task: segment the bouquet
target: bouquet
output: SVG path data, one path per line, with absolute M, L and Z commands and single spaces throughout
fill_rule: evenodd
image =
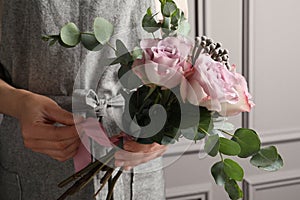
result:
M 205 141 L 204 151 L 211 157 L 219 156 L 219 160 L 211 168 L 211 173 L 216 183 L 223 186 L 231 199 L 239 199 L 244 196 L 237 182 L 243 180 L 244 172 L 241 166 L 231 158 L 235 156 L 242 159 L 249 158 L 252 165 L 267 171 L 275 171 L 283 167 L 283 161 L 275 146 L 262 148 L 258 134 L 253 130 L 245 128 L 238 128 L 232 133 L 225 128 L 230 125 L 224 118 L 222 126 L 216 123 L 220 117 L 234 116 L 242 112 L 249 112 L 254 105 L 249 94 L 246 80 L 241 74 L 237 73 L 235 65 L 230 65 L 228 51 L 222 48 L 221 44 L 205 36 L 197 37 L 193 42 L 186 37 L 190 29 L 189 24 L 183 13 L 172 0 L 160 0 L 163 19 L 159 21 L 155 18 L 158 13 L 153 13 L 149 7 L 142 21 L 142 26 L 145 31 L 152 34 L 152 38 L 141 39 L 139 46 L 130 52 L 120 40 L 116 40 L 115 48 L 110 42 L 114 29 L 113 25 L 104 18 L 98 17 L 94 20 L 94 32 L 81 32 L 74 23 L 68 23 L 60 29 L 60 35 L 46 35 L 42 37 L 52 45 L 57 42 L 64 47 L 74 47 L 80 43 L 87 49 L 93 51 L 99 51 L 105 46 L 110 46 L 115 52 L 116 58 L 108 58 L 111 65 L 119 64 L 118 77 L 122 86 L 121 93 L 126 102 L 122 119 L 122 130 L 127 134 L 120 137 L 129 138 L 143 144 L 150 144 L 155 142 L 166 145 L 176 143 L 183 137 L 196 142 L 201 140 Z M 93 162 L 58 185 L 62 187 L 71 182 L 76 181 L 58 200 L 62 200 L 83 188 L 101 170 L 106 171 L 101 181 L 102 185 L 97 194 L 111 178 L 107 199 L 111 199 L 114 185 L 122 173 L 122 168 L 113 176 L 114 169 L 113 164 L 115 150 L 113 149 L 106 156 Z M 114 143 L 122 148 L 122 138 Z M 97 112 L 97 102 L 94 110 Z

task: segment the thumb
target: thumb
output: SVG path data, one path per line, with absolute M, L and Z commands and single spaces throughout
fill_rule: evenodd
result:
M 47 109 L 47 116 L 49 120 L 65 125 L 73 125 L 78 122 L 82 122 L 80 121 L 84 120 L 79 117 L 76 117 L 74 118 L 72 113 L 67 111 L 56 105 L 57 106 L 53 106 Z

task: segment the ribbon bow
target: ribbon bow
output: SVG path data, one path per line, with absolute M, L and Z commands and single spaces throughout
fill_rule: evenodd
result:
M 92 90 L 83 90 L 79 89 L 74 91 L 73 98 L 73 109 L 75 113 L 85 114 L 86 120 L 82 123 L 78 124 L 78 128 L 80 133 L 84 132 L 81 138 L 82 142 L 79 147 L 77 155 L 74 158 L 74 166 L 76 171 L 79 171 L 91 162 L 91 153 L 86 149 L 90 149 L 90 142 L 89 138 L 91 138 L 98 143 L 103 146 L 108 147 L 112 147 L 112 143 L 116 142 L 116 141 L 109 139 L 98 119 L 102 117 L 107 116 L 107 107 L 124 107 L 125 101 L 121 94 L 112 97 L 108 99 L 103 98 L 99 99 L 96 93 Z M 90 116 L 95 116 L 95 113 L 97 118 L 93 118 Z
M 106 112 L 108 107 L 123 107 L 125 103 L 125 101 L 122 95 L 120 94 L 117 95 L 110 98 L 99 98 L 95 92 L 90 89 L 86 90 L 78 89 L 76 91 L 75 89 L 73 96 L 74 96 L 73 101 L 73 107 L 75 112 L 83 112 L 85 113 L 94 112 L 98 118 L 105 116 L 107 116 L 107 112 Z

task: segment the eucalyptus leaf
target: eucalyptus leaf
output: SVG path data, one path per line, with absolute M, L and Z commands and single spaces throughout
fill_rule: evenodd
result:
M 143 50 L 138 47 L 135 47 L 133 51 L 132 52 L 132 56 L 133 60 L 142 59 L 143 57 Z
M 155 16 L 151 15 L 146 14 L 143 18 L 142 22 L 142 26 L 144 30 L 150 33 L 154 33 L 155 32 L 160 28 L 160 24 L 158 24 L 154 18 L 154 17 Z
M 239 164 L 234 161 L 230 159 L 225 159 L 224 162 L 224 171 L 225 173 L 228 177 L 237 181 L 242 181 L 244 176 L 244 172 L 242 168 Z
M 114 27 L 110 22 L 105 19 L 101 17 L 97 17 L 94 22 L 94 33 L 97 40 L 99 42 L 103 45 L 107 43 L 110 39 L 114 31 Z
M 167 1 L 164 5 L 163 3 L 161 7 L 162 11 L 162 13 L 164 17 L 170 17 L 177 9 L 177 7 L 175 3 L 171 1 Z
M 260 150 L 259 152 L 252 156 L 251 160 L 250 158 L 250 163 L 255 166 L 261 168 L 267 167 L 271 165 L 278 159 L 278 155 L 276 147 L 272 146 L 268 147 L 267 147 Z
M 118 74 L 119 80 L 124 88 L 131 90 L 137 88 L 143 84 L 139 77 L 131 70 L 126 66 L 121 66 L 118 71 Z
M 80 36 L 81 36 L 80 32 L 78 28 L 74 23 L 70 22 L 63 26 L 60 32 L 60 37 L 62 42 L 68 46 L 76 46 L 80 41 Z
M 83 46 L 87 49 L 91 51 L 98 51 L 102 49 L 103 47 L 103 45 L 99 43 L 94 35 L 95 34 L 89 33 L 85 33 L 81 34 L 81 42 Z
M 199 132 L 208 133 L 213 129 L 213 125 L 212 120 L 211 112 L 206 109 L 207 108 L 199 107 L 200 114 L 200 118 L 198 126 L 198 130 Z
M 178 26 L 177 32 L 179 35 L 188 36 L 190 32 L 191 28 L 189 22 L 187 20 L 183 20 L 182 22 L 181 20 Z
M 121 40 L 117 39 L 116 42 L 116 47 L 117 51 L 116 52 L 116 56 L 119 57 L 123 55 L 128 53 L 129 52 L 127 48 L 123 42 Z
M 220 137 L 219 139 L 220 143 L 220 146 L 219 151 L 224 154 L 227 155 L 231 156 L 238 155 L 241 151 L 241 149 L 238 143 L 234 141 L 224 138 Z
M 276 171 L 282 168 L 284 164 L 283 161 L 282 157 L 279 155 L 278 156 L 278 157 L 276 161 L 270 165 L 266 167 L 259 167 L 262 169 L 266 171 L 267 171 L 271 172 Z
M 163 136 L 161 143 L 162 145 L 166 145 L 173 144 L 177 141 L 176 140 L 172 138 L 167 136 Z
M 220 145 L 219 141 L 219 137 L 216 133 L 215 135 L 210 135 L 207 140 L 204 147 L 205 152 L 209 155 L 213 157 L 214 157 L 218 154 L 219 150 L 219 145 Z
M 226 180 L 227 178 L 228 180 L 228 178 L 225 173 L 224 170 L 224 163 L 222 161 L 215 163 L 211 168 L 211 173 L 214 178 L 215 181 L 217 185 L 224 185 Z
M 199 107 L 188 103 L 183 104 L 179 105 L 181 116 L 177 116 L 181 118 L 180 127 L 182 129 L 193 127 L 199 124 L 199 120 L 201 120 L 202 118 L 200 118 L 201 113 L 199 113 Z M 201 124 L 203 127 L 203 129 L 206 129 L 206 122 L 205 124 L 202 120 L 203 124 Z M 204 117 L 203 120 L 206 120 L 205 119 Z
M 235 180 L 230 179 L 225 182 L 225 189 L 228 194 L 230 198 L 231 199 L 233 200 L 237 200 L 243 198 L 243 193 L 242 191 Z
M 241 149 L 241 151 L 238 156 L 242 158 L 245 158 L 253 155 L 259 151 L 260 150 L 261 142 L 258 136 L 254 130 L 242 128 L 240 128 L 235 131 L 234 135 L 235 136 L 231 139 L 236 142 L 240 145 Z
M 187 139 L 192 140 L 196 140 L 194 141 L 200 140 L 204 138 L 205 138 L 206 134 L 205 133 L 201 133 L 197 131 L 199 129 L 196 127 L 192 127 L 185 129 L 181 129 L 182 135 Z

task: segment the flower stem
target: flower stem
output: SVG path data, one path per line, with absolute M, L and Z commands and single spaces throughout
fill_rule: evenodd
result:
M 236 137 L 234 135 L 224 130 L 220 129 L 217 129 L 220 131 L 232 137 Z
M 108 46 L 116 52 L 118 51 L 108 42 L 106 43 L 107 45 Z
M 207 135 L 209 135 L 209 134 L 206 130 L 201 127 L 199 127 L 200 130 Z
M 112 168 L 110 168 L 106 173 L 102 179 L 101 180 L 101 184 L 102 184 L 101 186 L 93 196 L 95 199 L 96 197 L 99 193 L 104 187 L 108 181 L 111 177 L 113 173 L 114 169 Z
M 112 181 L 110 190 L 107 196 L 106 200 L 110 200 L 112 199 L 113 191 L 115 185 L 117 181 L 121 175 L 122 174 L 123 168 L 120 168 L 117 174 L 114 176 Z
M 224 161 L 222 153 L 219 152 L 219 154 L 221 158 L 222 162 Z

